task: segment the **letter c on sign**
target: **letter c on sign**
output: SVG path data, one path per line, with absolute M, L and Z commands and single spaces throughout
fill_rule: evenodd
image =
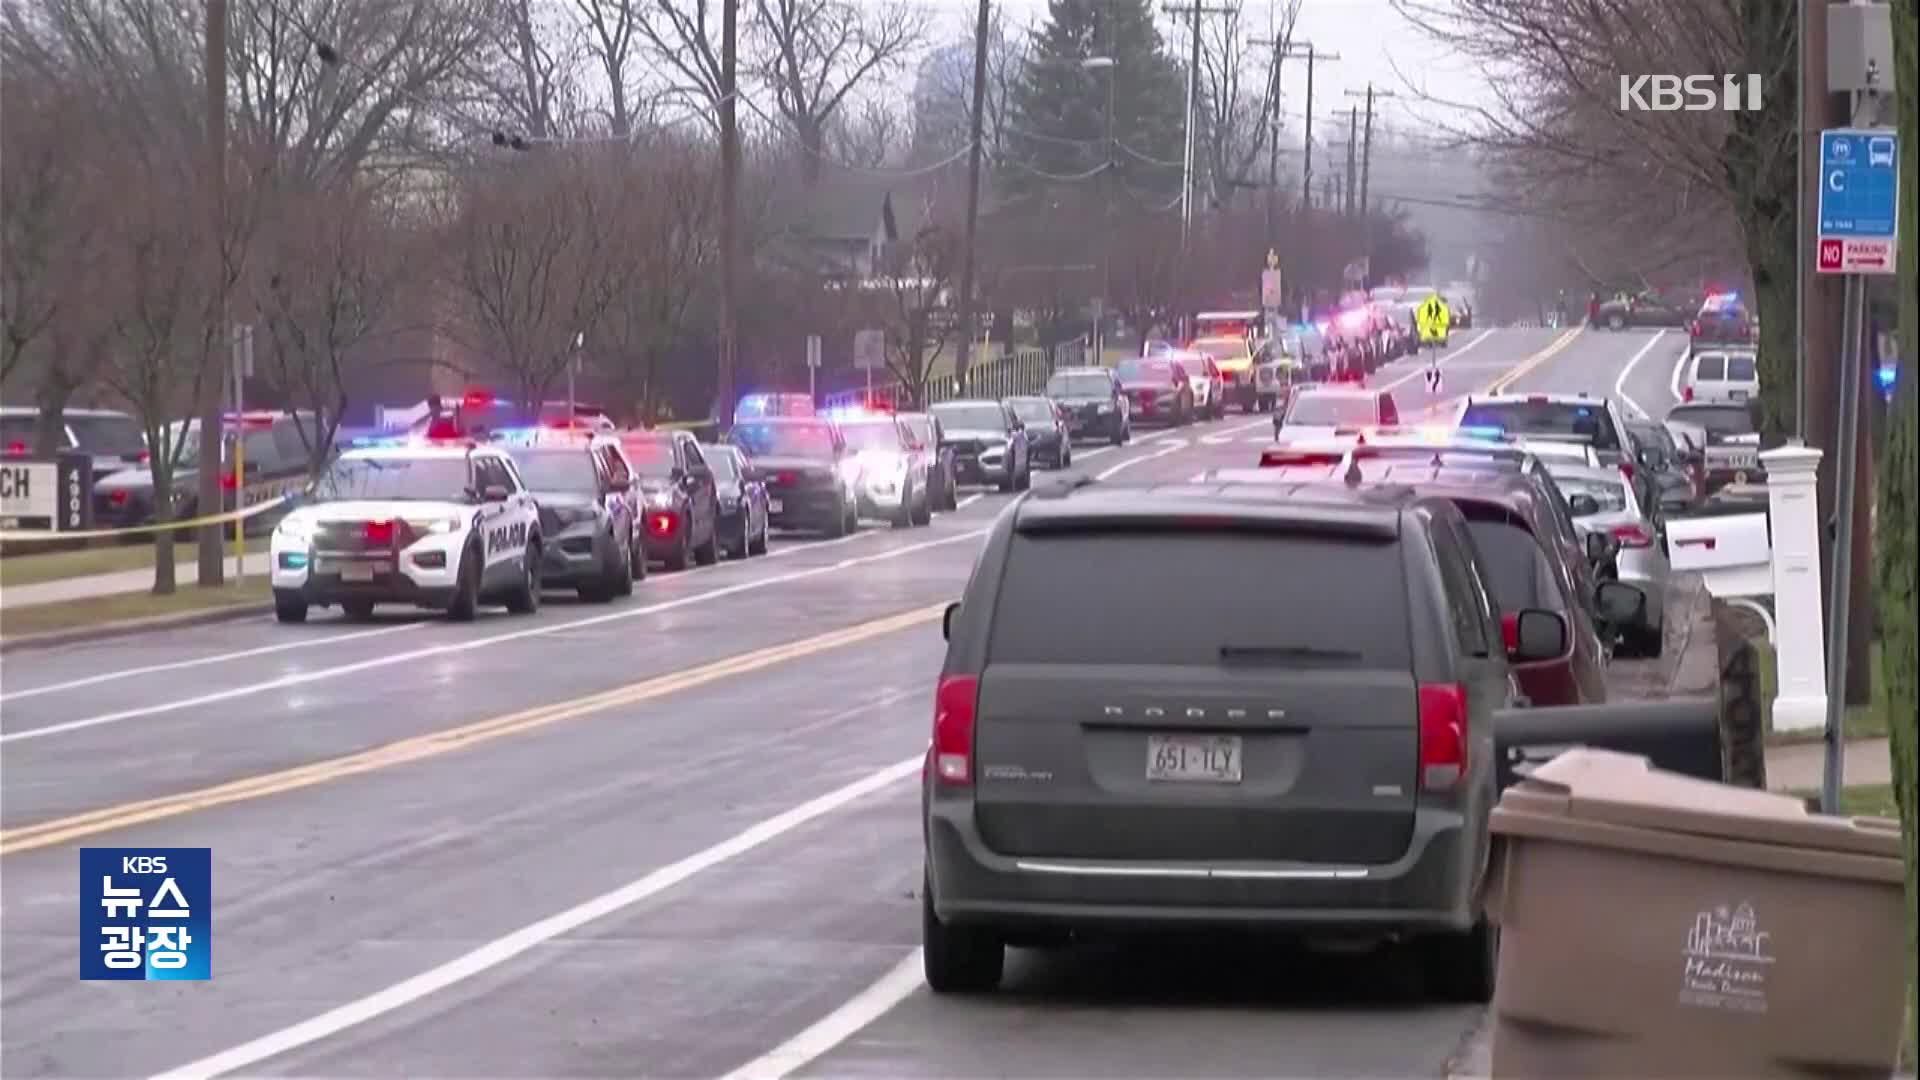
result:
M 1844 171 L 1840 170 L 1832 170 L 1828 176 L 1828 186 L 1831 191 L 1838 192 L 1844 192 L 1845 186 L 1843 182 L 1845 175 Z

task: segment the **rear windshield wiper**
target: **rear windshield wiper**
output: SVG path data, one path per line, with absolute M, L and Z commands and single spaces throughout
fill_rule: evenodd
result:
M 1360 653 L 1350 650 L 1315 648 L 1310 646 L 1286 646 L 1234 645 L 1230 644 L 1219 647 L 1219 656 L 1224 661 L 1282 662 L 1287 661 L 1315 661 L 1354 662 L 1362 658 Z

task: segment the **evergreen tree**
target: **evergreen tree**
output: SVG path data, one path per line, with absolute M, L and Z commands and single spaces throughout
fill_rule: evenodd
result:
M 1185 70 L 1167 54 L 1147 0 L 1050 0 L 1047 21 L 1036 35 L 1029 57 L 1011 96 L 1012 128 L 1005 141 L 1007 159 L 999 181 L 1014 196 L 1030 195 L 1046 187 L 1083 191 L 1090 197 L 1102 191 L 1096 180 L 1078 183 L 1047 179 L 1085 174 L 1113 161 L 1117 205 L 1124 206 L 1132 199 L 1162 205 L 1179 190 L 1184 136 Z M 1115 67 L 1087 69 L 1082 62 L 1092 57 L 1112 57 Z M 1107 144 L 1110 78 L 1111 83 L 1114 147 Z

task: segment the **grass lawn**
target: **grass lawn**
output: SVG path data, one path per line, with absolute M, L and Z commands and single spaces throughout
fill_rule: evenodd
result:
M 149 543 L 136 544 L 118 544 L 70 550 L 15 554 L 0 557 L 0 587 L 22 586 L 75 577 L 151 568 L 154 564 L 154 546 Z M 175 543 L 176 565 L 185 565 L 197 559 L 197 546 L 189 543 Z M 249 538 L 248 549 L 250 553 L 265 553 L 269 538 Z
M 265 605 L 272 596 L 264 576 L 254 575 L 242 586 L 229 585 L 216 589 L 204 589 L 184 584 L 171 596 L 156 596 L 146 592 L 109 595 L 49 604 L 39 604 L 0 611 L 0 638 L 86 627 L 125 620 L 243 605 Z
M 1882 659 L 1882 645 L 1876 640 L 1869 649 L 1869 665 L 1873 675 L 1871 704 L 1848 706 L 1844 722 L 1844 734 L 1848 741 L 1887 737 L 1890 717 L 1886 702 L 1884 685 L 1880 675 Z M 1776 733 L 1772 731 L 1771 704 L 1777 692 L 1777 670 L 1773 650 L 1762 642 L 1759 647 L 1761 695 L 1767 711 L 1768 745 L 1784 745 L 1820 741 L 1824 734 L 1819 730 Z

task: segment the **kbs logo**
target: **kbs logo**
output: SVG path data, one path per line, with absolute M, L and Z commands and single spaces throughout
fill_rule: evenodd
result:
M 496 527 L 488 532 L 487 542 L 490 555 L 512 550 L 516 550 L 524 547 L 527 539 L 528 527 L 524 521 L 516 524 Z
M 1759 111 L 1763 104 L 1761 76 L 1757 74 L 1714 76 L 1632 75 L 1619 76 L 1619 111 Z

